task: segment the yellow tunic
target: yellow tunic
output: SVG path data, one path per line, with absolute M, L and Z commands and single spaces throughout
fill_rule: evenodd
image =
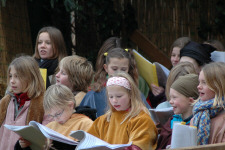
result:
M 126 144 L 132 142 L 132 145 L 136 145 L 137 146 L 143 150 L 151 150 L 156 148 L 157 144 L 157 130 L 155 125 L 150 116 L 143 111 L 141 111 L 139 115 L 131 119 L 126 120 L 123 124 L 119 124 L 123 121 L 127 111 L 115 111 L 117 112 L 113 112 L 111 117 L 110 122 L 107 122 L 106 117 L 106 115 L 100 116 L 100 117 L 96 119 L 91 127 L 88 131 L 91 134 L 111 144 Z
M 63 124 L 59 124 L 59 123 L 55 121 L 51 122 L 48 124 L 46 126 L 51 129 L 58 132 L 58 133 L 62 134 L 71 139 L 74 140 L 74 138 L 70 136 L 69 136 L 71 132 L 71 131 L 82 130 L 87 131 L 91 126 L 93 122 L 91 119 L 86 116 L 82 114 L 75 114 L 77 113 L 73 114 L 69 120 Z

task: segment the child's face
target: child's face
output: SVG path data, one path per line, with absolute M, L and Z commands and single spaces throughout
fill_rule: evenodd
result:
M 59 108 L 59 107 L 51 109 L 48 114 L 48 116 L 51 120 L 52 119 L 60 124 L 64 124 L 65 123 L 70 119 L 72 114 L 73 114 L 74 110 L 73 107 L 69 106 L 72 104 L 69 104 L 69 105 L 63 108 Z M 74 102 L 73 105 L 74 107 Z
M 180 59 L 180 48 L 178 47 L 174 47 L 171 54 L 171 60 L 172 66 L 174 66 L 178 64 Z
M 206 85 L 205 77 L 203 71 L 201 71 L 199 75 L 199 84 L 197 88 L 198 88 L 199 95 L 201 100 L 204 101 L 206 101 L 214 98 L 215 96 L 215 92 L 210 89 L 209 88 L 207 84 Z
M 56 75 L 56 84 L 61 84 L 66 86 L 72 90 L 72 86 L 70 82 L 69 83 L 68 75 L 64 69 L 62 68 L 61 67 L 59 71 Z
M 175 90 L 171 88 L 170 89 L 170 101 L 169 101 L 173 108 L 174 114 L 182 114 L 183 119 L 185 119 L 189 117 L 190 115 L 191 117 L 192 112 L 192 108 L 191 104 L 193 103 L 193 99 L 187 97 L 183 95 Z
M 23 86 L 21 80 L 20 80 L 14 67 L 15 66 L 11 66 L 11 68 L 9 74 L 9 83 L 13 91 L 13 93 L 17 94 L 22 93 L 24 92 L 25 88 L 25 86 Z
M 131 106 L 130 97 L 126 89 L 123 87 L 115 85 L 111 85 L 113 86 L 108 86 L 107 89 L 109 99 L 110 103 L 117 111 L 121 111 L 128 110 Z
M 50 39 L 49 34 L 46 32 L 44 32 L 39 35 L 38 44 L 38 50 L 39 54 L 42 59 L 48 59 L 53 57 L 53 50 L 52 43 Z
M 106 72 L 107 72 L 109 76 L 114 74 L 115 72 L 119 71 L 123 71 L 128 73 L 129 69 L 129 60 L 126 58 L 119 59 L 117 58 L 110 58 L 109 64 L 104 64 L 104 68 Z

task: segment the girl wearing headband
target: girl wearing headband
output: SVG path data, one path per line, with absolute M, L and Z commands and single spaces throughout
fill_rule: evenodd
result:
M 88 132 L 93 135 L 109 143 L 114 144 L 126 144 L 132 142 L 132 145 L 126 149 L 133 150 L 140 150 L 140 149 L 144 150 L 155 149 L 157 144 L 157 132 L 156 127 L 150 116 L 149 112 L 145 105 L 144 105 L 140 96 L 140 92 L 132 78 L 128 74 L 124 72 L 120 72 L 115 74 L 109 78 L 106 84 L 106 89 L 108 100 L 108 104 L 109 108 L 105 115 L 101 116 L 95 120 Z

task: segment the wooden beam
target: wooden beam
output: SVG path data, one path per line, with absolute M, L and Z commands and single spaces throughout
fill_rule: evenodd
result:
M 167 56 L 159 49 L 143 34 L 138 30 L 135 30 L 131 36 L 130 37 L 131 41 L 133 41 L 143 52 L 145 54 L 152 60 L 150 61 L 157 62 L 158 62 L 163 65 L 169 69 L 171 68 L 171 63 L 169 57 Z
M 225 150 L 225 143 L 219 143 L 215 144 L 201 145 L 192 147 L 188 147 L 176 149 L 172 149 L 175 150 Z

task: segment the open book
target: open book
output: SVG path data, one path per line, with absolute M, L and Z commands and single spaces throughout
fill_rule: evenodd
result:
M 30 146 L 32 150 L 39 150 L 43 149 L 43 148 L 46 143 L 46 138 L 71 145 L 76 145 L 79 143 L 75 141 L 74 141 L 59 133 L 39 123 L 34 121 L 30 121 L 28 126 L 21 126 L 5 125 L 7 124 L 3 125 L 10 130 L 14 131 L 16 133 L 25 139 L 31 142 L 31 146 Z
M 161 123 L 159 124 L 164 125 L 168 120 L 174 113 L 173 111 L 173 107 L 168 107 L 170 108 L 155 109 L 149 109 L 151 116 L 151 117 L 155 124 Z
M 172 133 L 171 146 L 172 149 L 175 148 L 188 147 L 193 146 L 197 146 L 197 127 L 193 126 L 184 125 L 181 123 L 175 123 L 173 129 Z
M 137 66 L 139 73 L 145 80 L 148 84 L 150 88 L 152 83 L 158 86 L 165 86 L 165 83 L 167 79 L 168 73 L 169 75 L 169 70 L 167 68 L 160 64 L 156 62 L 154 63 L 152 63 L 135 50 L 133 50 L 135 61 L 136 59 Z M 160 82 L 163 82 L 161 85 Z
M 74 137 L 74 138 L 79 140 L 81 142 L 77 145 L 77 149 L 82 150 L 109 150 L 113 149 L 117 150 L 124 149 L 124 148 L 129 146 L 133 143 L 125 144 L 110 144 L 90 134 L 82 130 L 77 130 L 79 131 L 72 131 L 70 135 L 70 136 Z
M 18 134 L 25 139 L 31 142 L 31 146 L 30 146 L 32 150 L 42 150 L 46 142 L 46 138 L 63 143 L 70 145 L 77 145 L 75 150 L 84 150 L 89 149 L 87 150 L 108 149 L 114 149 L 118 150 L 129 146 L 132 144 L 111 144 L 107 143 L 96 137 L 91 135 L 84 131 L 80 130 L 76 131 L 72 131 L 71 136 L 81 142 L 78 142 L 74 141 L 59 133 L 37 122 L 33 121 L 31 121 L 28 126 L 23 126 L 3 125 L 8 129 L 13 131 Z

